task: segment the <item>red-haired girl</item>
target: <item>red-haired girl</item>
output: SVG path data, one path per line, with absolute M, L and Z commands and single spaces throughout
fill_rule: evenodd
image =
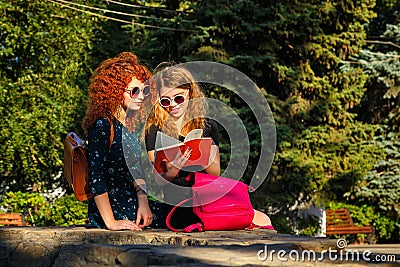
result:
M 88 213 L 90 222 L 95 226 L 112 230 L 142 230 L 145 226 L 159 227 L 159 208 L 158 204 L 147 199 L 146 187 L 144 178 L 144 174 L 140 165 L 141 147 L 135 129 L 135 123 L 142 118 L 142 111 L 144 107 L 151 104 L 153 95 L 148 82 L 150 75 L 149 71 L 139 63 L 135 54 L 128 52 L 123 52 L 115 57 L 104 61 L 93 73 L 88 89 L 89 101 L 87 110 L 81 126 L 87 134 L 88 146 L 89 178 L 88 182 L 94 197 L 88 200 Z M 111 130 L 114 134 L 110 145 Z

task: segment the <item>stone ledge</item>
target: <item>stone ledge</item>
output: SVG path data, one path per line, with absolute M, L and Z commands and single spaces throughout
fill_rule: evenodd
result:
M 0 227 L 0 266 L 158 266 L 266 266 L 292 266 L 294 262 L 286 262 L 267 259 L 263 261 L 258 259 L 257 252 L 264 249 L 268 246 L 268 251 L 276 251 L 283 250 L 288 252 L 294 250 L 299 252 L 312 250 L 320 256 L 323 250 L 336 249 L 336 240 L 331 239 L 302 237 L 281 234 L 268 230 L 212 231 L 197 233 L 176 233 L 166 230 L 158 230 L 150 229 L 139 232 L 131 231 L 110 231 L 99 229 L 88 229 L 84 227 L 50 227 L 46 228 L 34 227 Z M 336 263 L 325 258 L 319 262 L 314 261 L 302 262 L 302 266 L 313 266 L 322 264 L 328 266 Z M 367 262 L 351 262 L 352 266 L 366 266 Z M 394 263 L 388 266 L 400 266 L 399 264 Z M 380 263 L 380 267 L 386 266 Z

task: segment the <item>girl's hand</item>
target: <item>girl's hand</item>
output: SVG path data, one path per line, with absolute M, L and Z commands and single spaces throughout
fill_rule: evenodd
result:
M 179 172 L 190 158 L 192 151 L 189 146 L 183 154 L 178 153 L 175 158 L 170 162 L 166 162 L 168 161 L 164 160 L 166 168 L 166 171 L 164 177 L 169 181 L 170 181 L 176 178 Z
M 102 218 L 108 230 L 131 230 L 140 231 L 141 229 L 138 225 L 131 221 L 126 219 L 127 220 L 115 220 L 111 206 L 109 201 L 109 197 L 107 192 L 100 195 L 94 197 L 94 199 L 98 208 Z
M 137 213 L 136 225 L 141 228 L 145 228 L 143 227 L 148 226 L 152 223 L 153 217 L 153 215 L 150 209 L 148 204 L 147 195 L 139 195 L 138 198 L 139 205 Z
M 140 231 L 142 230 L 138 225 L 131 221 L 126 219 L 127 220 L 115 220 L 110 223 L 107 227 L 108 230 L 131 230 Z

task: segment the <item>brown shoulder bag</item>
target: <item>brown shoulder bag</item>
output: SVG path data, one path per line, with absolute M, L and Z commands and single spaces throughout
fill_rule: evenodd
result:
M 92 197 L 92 193 L 88 185 L 88 168 L 87 151 L 86 142 L 80 138 L 75 132 L 71 132 L 67 134 L 64 143 L 64 174 L 73 190 L 76 198 L 80 201 L 84 201 Z M 114 138 L 114 130 L 113 123 L 111 123 L 110 144 L 109 150 Z

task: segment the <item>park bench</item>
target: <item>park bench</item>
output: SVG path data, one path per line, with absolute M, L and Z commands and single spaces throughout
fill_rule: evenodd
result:
M 22 214 L 18 213 L 6 213 L 4 214 L 0 214 L 0 226 L 26 226 L 27 224 L 25 221 L 24 217 Z
M 326 210 L 326 235 L 332 235 L 337 234 L 341 235 L 350 234 L 358 234 L 362 233 L 369 234 L 369 242 L 372 243 L 372 237 L 374 233 L 374 228 L 371 226 L 356 226 L 354 225 L 349 212 L 347 209 L 343 208 L 344 209 L 330 210 Z

